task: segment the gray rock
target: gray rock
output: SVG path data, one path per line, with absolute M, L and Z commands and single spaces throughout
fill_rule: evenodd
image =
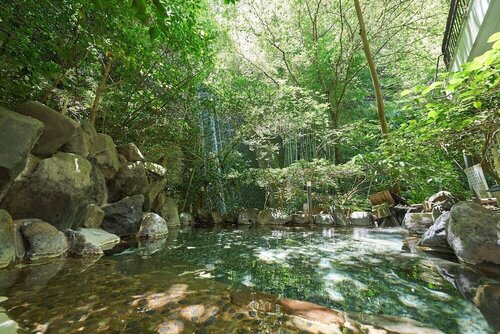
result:
M 143 215 L 140 228 L 137 234 L 137 238 L 153 239 L 162 237 L 168 234 L 168 227 L 166 221 L 162 217 L 155 213 L 150 212 Z
M 82 228 L 77 231 L 85 238 L 85 240 L 88 242 L 99 247 L 100 249 L 104 251 L 112 249 L 114 246 L 120 242 L 120 238 L 116 235 L 107 232 L 102 229 L 96 228 Z
M 77 230 L 66 230 L 65 233 L 68 239 L 69 247 L 69 253 L 74 256 L 83 257 L 102 256 L 104 250 L 112 249 L 114 246 L 120 242 L 120 238 L 113 234 L 107 232 L 101 229 L 93 228 L 84 228 Z
M 92 188 L 90 194 L 92 202 L 96 203 L 96 204 L 101 206 L 106 203 L 107 203 L 108 199 L 108 189 L 106 180 L 103 174 L 99 168 L 96 163 L 91 161 L 92 165 L 91 177 L 92 181 Z
M 22 220 L 18 220 L 13 222 L 14 226 L 15 236 L 15 251 L 17 260 L 21 260 L 25 257 L 26 253 L 26 249 L 24 244 L 24 240 L 20 228 L 24 221 Z
M 85 209 L 83 214 L 82 217 L 82 222 L 80 226 L 84 227 L 85 228 L 98 228 L 100 227 L 105 215 L 103 210 L 98 206 L 94 204 L 89 204 Z
M 25 219 L 20 221 L 20 229 L 26 248 L 26 258 L 30 260 L 37 260 L 47 258 L 62 257 L 68 248 L 67 240 L 63 232 L 60 231 L 50 224 L 39 219 Z
M 153 210 L 153 206 L 155 203 L 155 201 L 160 193 L 165 188 L 167 181 L 165 177 L 149 170 L 150 169 L 146 169 L 146 173 L 148 180 L 148 184 L 144 193 L 145 197 L 145 201 L 144 203 L 143 210 L 147 212 Z M 164 203 L 164 200 L 160 199 L 160 203 Z M 160 214 L 162 213 L 156 212 Z
M 295 224 L 299 225 L 312 224 L 314 223 L 314 219 L 313 215 L 307 214 L 293 214 L 292 217 L 292 223 Z
M 68 242 L 68 253 L 73 256 L 80 257 L 92 257 L 96 256 L 99 257 L 104 254 L 102 250 L 97 246 L 87 241 L 83 235 L 77 231 L 69 229 L 64 232 L 67 238 Z
M 488 284 L 481 286 L 477 289 L 476 294 L 474 298 L 474 302 L 488 321 L 493 328 L 496 333 L 500 332 L 500 284 Z
M 67 116 L 57 112 L 39 102 L 29 101 L 20 105 L 16 110 L 21 114 L 32 117 L 42 122 L 45 127 L 32 152 L 36 155 L 44 157 L 47 157 L 53 154 L 69 141 L 75 134 L 79 126 L 77 122 Z
M 108 180 L 112 179 L 119 170 L 120 170 L 121 166 L 115 146 L 111 137 L 105 134 L 99 133 L 93 138 L 92 144 L 91 151 L 90 149 L 89 159 L 93 160 L 97 166 L 98 166 L 105 177 L 107 181 Z
M 75 133 L 71 139 L 61 148 L 61 151 L 69 153 L 73 153 L 81 156 L 85 158 L 88 156 L 90 151 L 92 147 L 92 140 L 96 133 L 94 127 L 86 120 L 82 120 L 79 125 Z
M 259 212 L 258 218 L 257 220 L 258 224 L 267 225 L 284 225 L 284 224 L 292 222 L 292 217 L 288 214 L 279 210 L 266 209 Z
M 143 155 L 138 148 L 134 143 L 127 143 L 129 144 L 125 144 L 117 146 L 117 151 L 125 157 L 128 161 L 133 162 L 139 161 L 141 162 L 145 162 L 145 159 Z
M 30 152 L 39 138 L 43 131 L 44 125 L 39 121 L 33 118 L 24 116 L 6 109 L 0 107 L 0 201 L 2 200 L 11 184 L 14 180 L 24 169 Z
M 160 215 L 166 222 L 169 228 L 172 227 L 180 226 L 181 224 L 179 216 L 177 204 L 175 200 L 171 197 L 167 197 L 164 193 L 160 193 L 157 197 L 152 207 L 152 211 Z
M 334 225 L 335 222 L 333 216 L 330 214 L 320 214 L 322 213 L 314 215 L 314 223 L 320 225 Z
M 14 261 L 16 257 L 15 244 L 15 233 L 12 218 L 5 210 L 0 210 L 0 269 L 7 267 L 10 263 Z
M 352 225 L 359 226 L 365 226 L 370 227 L 374 226 L 374 218 L 372 214 L 368 212 L 359 211 L 355 211 L 350 214 L 350 221 Z
M 161 177 L 165 177 L 166 173 L 166 169 L 162 166 L 161 165 L 150 162 L 145 162 L 145 167 L 148 172 L 154 173 Z
M 259 210 L 251 208 L 249 209 L 245 209 L 241 211 L 240 212 L 238 218 L 238 224 L 245 225 L 249 225 L 258 223 Z
M 409 231 L 416 234 L 424 234 L 427 230 L 433 223 L 433 218 L 432 213 L 406 213 L 403 223 L 403 227 Z
M 71 228 L 77 220 L 77 216 L 91 200 L 90 195 L 92 188 L 91 171 L 92 167 L 89 161 L 77 155 L 59 152 L 50 158 L 42 160 L 36 167 L 33 173 L 29 175 L 29 171 L 23 172 L 20 178 L 15 181 L 1 205 L 11 214 L 14 219 L 39 218 L 61 229 Z
M 445 211 L 442 215 L 437 218 L 435 222 L 424 234 L 419 244 L 422 246 L 431 247 L 442 247 L 447 248 L 449 247 L 448 243 L 446 239 L 446 224 L 450 217 L 450 213 Z
M 119 161 L 122 166 L 128 163 L 129 162 L 122 154 L 118 154 L 118 157 Z
M 450 218 L 446 227 L 446 234 L 448 243 L 461 261 L 471 264 L 477 264 L 483 262 L 488 262 L 500 264 L 500 214 L 491 211 L 474 202 L 461 202 L 452 207 L 450 214 Z
M 136 196 L 127 197 L 117 202 L 102 207 L 105 214 L 105 216 L 101 225 L 101 228 L 106 231 L 119 236 L 133 236 L 138 232 L 143 214 L 142 207 L 144 200 L 144 195 L 134 195 Z
M 184 213 L 186 212 L 179 214 L 180 223 L 183 225 L 193 225 L 195 224 L 195 220 L 193 216 L 189 213 Z
M 121 167 L 121 168 L 109 184 L 109 202 L 115 202 L 126 197 L 145 193 L 148 186 L 148 180 L 143 162 L 129 162 Z
M 332 216 L 334 220 L 334 224 L 338 226 L 346 226 L 350 225 L 350 222 L 347 216 L 340 210 L 334 210 L 332 214 Z

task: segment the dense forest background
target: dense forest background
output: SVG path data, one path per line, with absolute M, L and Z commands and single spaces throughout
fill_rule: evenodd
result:
M 225 212 L 241 207 L 278 207 L 299 211 L 306 200 L 305 183 L 313 182 L 314 204 L 354 209 L 369 207 L 367 195 L 400 184 L 402 195 L 417 203 L 438 190 L 448 190 L 460 196 L 467 196 L 462 155 L 464 150 L 483 166 L 488 179 L 495 180 L 489 148 L 498 128 L 499 47 L 455 74 L 448 74 L 442 60 L 440 49 L 448 11 L 448 0 L 365 0 L 361 2 L 371 49 L 381 82 L 390 137 L 381 136 L 371 77 L 363 51 L 354 4 L 349 0 L 242 0 L 232 3 L 214 0 L 91 0 L 15 0 L 0 3 L 0 104 L 11 108 L 28 99 L 37 100 L 76 119 L 92 119 L 98 131 L 111 135 L 117 143 L 135 142 L 149 160 L 161 162 L 168 170 L 169 192 L 176 197 L 181 211 L 203 207 Z

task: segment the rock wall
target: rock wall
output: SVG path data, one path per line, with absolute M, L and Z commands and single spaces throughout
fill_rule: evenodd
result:
M 164 236 L 168 231 L 168 226 L 180 225 L 175 201 L 164 194 L 166 168 L 151 162 L 147 162 L 136 144 L 130 143 L 116 147 L 111 136 L 97 132 L 91 124 L 85 120 L 78 122 L 38 102 L 30 101 L 20 105 L 15 111 L 0 108 L 0 209 L 0 269 L 17 261 L 33 261 L 43 258 L 66 256 L 100 256 L 107 249 L 120 242 L 120 237 L 153 238 Z

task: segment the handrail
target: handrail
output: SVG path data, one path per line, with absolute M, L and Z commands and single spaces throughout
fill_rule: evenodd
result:
M 470 6 L 471 0 L 451 0 L 450 9 L 447 20 L 446 28 L 443 41 L 442 48 L 442 52 L 444 56 L 444 60 L 447 67 L 449 68 L 451 61 L 455 54 L 458 42 L 459 37 L 463 27 L 465 17 L 467 14 Z

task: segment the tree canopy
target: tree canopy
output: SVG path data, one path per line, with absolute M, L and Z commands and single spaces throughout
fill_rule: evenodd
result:
M 400 183 L 402 194 L 413 201 L 420 201 L 433 192 L 444 189 L 466 195 L 466 182 L 461 161 L 464 150 L 482 165 L 488 178 L 497 182 L 490 148 L 498 131 L 499 37 L 491 37 L 492 50 L 450 75 L 439 59 L 448 1 L 422 0 L 363 0 L 357 10 L 352 0 L 134 0 L 130 1 L 78 0 L 41 1 L 15 0 L 0 5 L 0 104 L 10 108 L 28 99 L 38 100 L 76 119 L 91 119 L 98 131 L 110 134 L 118 143 L 135 142 L 151 160 L 159 161 L 167 167 L 169 191 L 177 197 L 182 211 L 188 204 L 227 211 L 244 206 L 269 206 L 297 210 L 305 200 L 304 184 L 313 181 L 315 204 L 353 209 L 368 207 L 367 195 Z M 389 136 L 381 135 L 370 68 L 378 74 Z M 366 26 L 366 40 L 361 39 L 359 17 L 361 13 Z M 370 49 L 373 64 L 369 66 L 363 47 Z

